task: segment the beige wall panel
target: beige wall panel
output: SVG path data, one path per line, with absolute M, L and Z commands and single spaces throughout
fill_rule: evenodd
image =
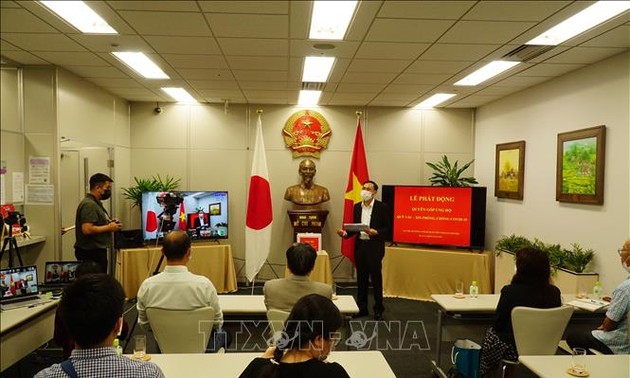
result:
M 5 178 L 5 198 L 8 203 L 14 203 L 13 192 L 13 180 L 12 176 L 14 172 L 21 172 L 25 173 L 24 144 L 24 138 L 22 133 L 9 132 L 2 130 L 1 135 L 0 148 L 1 146 L 1 157 L 0 159 L 6 162 L 7 172 Z
M 0 71 L 0 127 L 2 130 L 17 131 L 21 131 L 19 108 L 20 103 L 19 99 L 20 93 L 18 86 L 18 81 L 19 71 L 16 69 L 1 68 Z
M 169 104 L 159 104 L 163 111 L 159 114 L 154 111 L 156 107 L 156 103 L 131 103 L 131 143 L 134 148 L 161 148 L 165 149 L 182 148 L 187 148 L 188 128 L 190 117 L 190 111 L 189 106 L 185 105 Z
M 473 111 L 469 109 L 452 109 L 447 110 L 433 110 L 423 111 L 423 143 L 422 147 L 425 152 L 435 152 L 449 155 L 449 161 L 451 153 L 473 153 L 474 140 Z
M 190 135 L 190 148 L 195 149 L 237 149 L 243 151 L 247 148 L 247 124 L 245 106 L 241 105 L 230 106 L 230 111 L 225 115 L 223 105 L 207 104 L 202 105 L 191 106 Z
M 422 155 L 416 152 L 395 152 L 389 151 L 387 152 L 370 152 L 368 158 L 370 178 L 381 186 L 385 184 L 392 185 L 420 185 L 424 184 L 423 178 Z
M 125 199 L 122 195 L 122 188 L 130 186 L 134 181 L 130 179 L 131 165 L 131 150 L 126 147 L 118 147 L 114 147 L 114 157 L 115 163 L 113 180 L 114 178 L 114 194 L 113 196 L 115 201 L 113 215 L 121 221 L 124 229 L 131 229 L 131 223 L 135 216 L 138 222 L 140 213 L 139 211 L 131 207 L 131 202 Z
M 56 80 L 56 76 L 55 69 L 51 67 L 24 67 L 23 72 L 24 98 L 24 131 L 32 133 L 49 133 L 56 131 L 57 123 L 55 86 Z
M 185 174 L 189 164 L 188 155 L 188 151 L 181 149 L 158 149 L 131 149 L 131 180 L 128 182 L 133 183 L 133 177 L 144 178 L 149 178 L 159 173 L 163 179 L 167 175 L 177 178 L 181 178 L 180 188 L 185 191 L 189 186 L 189 177 Z
M 475 172 L 480 182 L 488 185 L 486 246 L 492 247 L 500 236 L 514 233 L 569 247 L 572 242 L 597 251 L 591 269 L 599 273 L 606 293 L 610 293 L 618 283 L 625 279 L 627 274 L 620 266 L 616 250 L 629 236 L 630 225 L 629 218 L 630 166 L 629 162 L 630 118 L 630 53 L 625 53 L 544 83 L 478 109 L 476 116 L 475 155 Z M 605 124 L 607 128 L 604 204 L 600 206 L 555 202 L 555 176 L 558 133 L 590 127 Z M 524 201 L 505 200 L 494 197 L 494 168 L 496 143 L 526 140 Z
M 114 101 L 114 133 L 115 137 L 114 142 L 115 145 L 129 148 L 131 146 L 130 133 L 130 107 L 129 103 L 125 100 L 120 99 L 116 98 Z
M 371 151 L 417 152 L 421 149 L 422 143 L 422 112 L 417 110 L 394 108 L 378 108 L 369 110 L 369 122 L 367 131 L 365 137 L 366 148 Z

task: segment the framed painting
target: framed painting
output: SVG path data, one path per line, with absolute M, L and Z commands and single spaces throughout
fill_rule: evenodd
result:
M 209 204 L 209 212 L 210 216 L 216 216 L 221 215 L 221 204 L 220 202 L 218 203 L 213 203 Z
M 516 141 L 518 142 L 505 143 L 496 145 L 495 174 L 495 196 L 499 198 L 505 198 L 523 200 L 524 182 L 525 149 L 526 141 Z
M 556 201 L 563 202 L 593 204 L 602 205 L 604 198 L 605 141 L 606 128 L 602 125 L 590 128 L 568 132 L 558 134 L 557 145 Z

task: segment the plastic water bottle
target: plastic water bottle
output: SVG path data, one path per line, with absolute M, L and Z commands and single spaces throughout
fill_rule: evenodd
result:
M 596 281 L 596 282 L 593 288 L 593 295 L 595 299 L 602 299 L 603 289 L 600 281 Z
M 121 355 L 123 354 L 123 350 L 121 346 L 120 347 L 120 342 L 118 338 L 115 338 L 113 342 L 113 347 L 115 348 L 117 355 Z
M 477 285 L 477 281 L 472 281 L 472 282 L 469 288 L 469 293 L 472 298 L 477 298 L 479 293 L 479 289 Z

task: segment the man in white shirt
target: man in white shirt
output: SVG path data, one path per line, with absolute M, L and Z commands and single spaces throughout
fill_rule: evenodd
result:
M 221 330 L 223 323 L 223 314 L 219 303 L 216 289 L 210 280 L 204 276 L 196 275 L 188 271 L 187 264 L 191 257 L 191 240 L 185 231 L 172 231 L 164 238 L 162 252 L 166 259 L 166 265 L 163 272 L 147 279 L 140 286 L 137 297 L 138 322 L 145 329 L 150 331 L 150 324 L 146 315 L 146 309 L 153 307 L 165 309 L 188 310 L 210 306 L 214 309 L 214 337 L 210 336 L 210 343 L 215 345 L 209 349 L 216 350 L 221 347 L 226 347 L 226 333 Z

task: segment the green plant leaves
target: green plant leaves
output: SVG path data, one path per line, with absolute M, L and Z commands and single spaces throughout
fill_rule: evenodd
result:
M 175 190 L 179 187 L 181 179 L 176 179 L 167 175 L 164 179 L 158 174 L 149 179 L 145 179 L 134 177 L 136 185 L 131 187 L 122 188 L 123 196 L 124 197 L 132 202 L 132 207 L 141 207 L 142 195 L 143 192 L 166 192 Z
M 474 161 L 474 159 L 464 165 L 460 168 L 457 160 L 452 166 L 447 156 L 443 154 L 441 161 L 435 163 L 427 162 L 425 163 L 434 171 L 429 179 L 432 186 L 463 187 L 468 187 L 475 184 L 478 184 L 477 180 L 473 177 L 460 177 L 465 170 L 469 168 Z

